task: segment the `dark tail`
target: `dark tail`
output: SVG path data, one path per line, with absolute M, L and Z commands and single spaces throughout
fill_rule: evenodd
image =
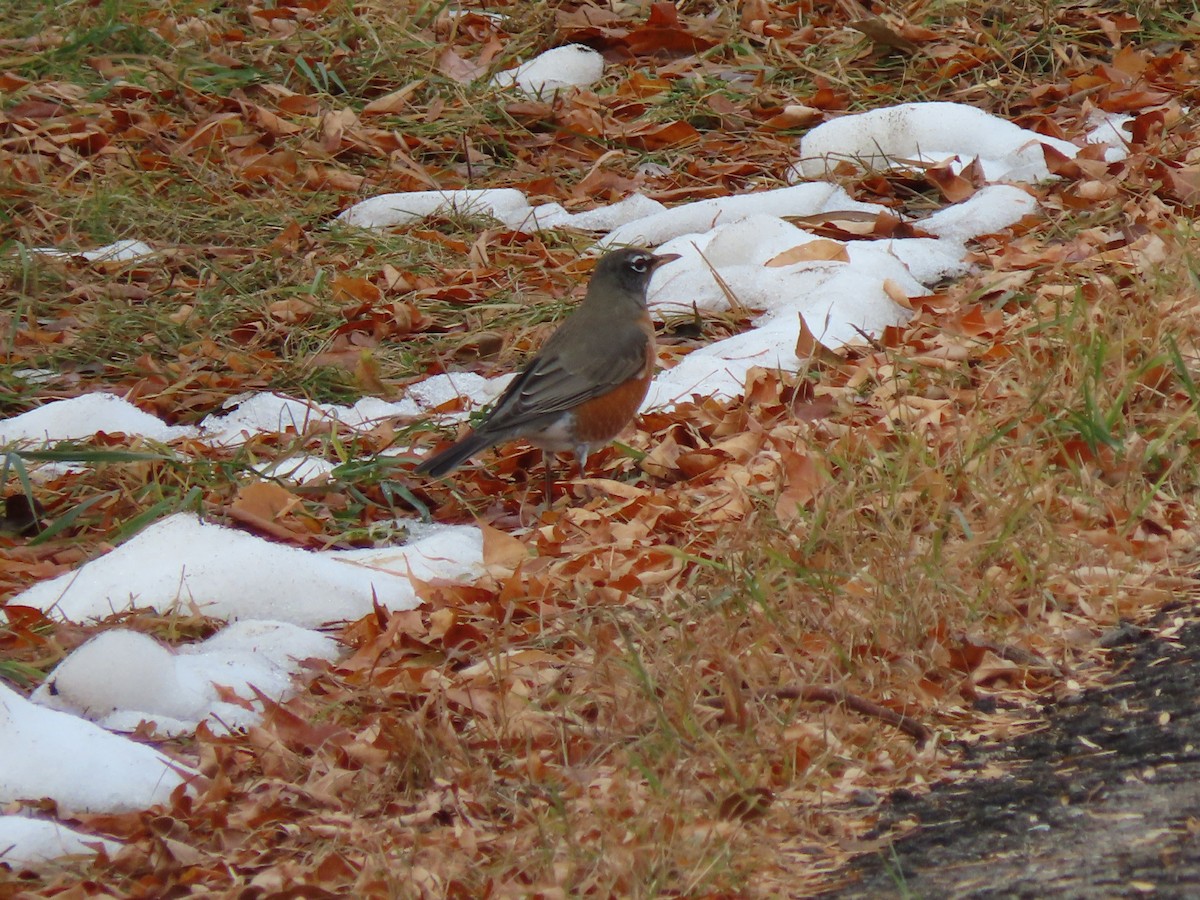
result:
M 451 472 L 472 456 L 493 445 L 496 441 L 474 432 L 446 449 L 416 466 L 415 473 L 426 474 L 436 477 L 440 477 Z

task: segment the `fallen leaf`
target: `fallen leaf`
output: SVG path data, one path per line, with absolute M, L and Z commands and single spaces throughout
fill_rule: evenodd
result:
M 854 29 L 865 35 L 878 45 L 898 50 L 910 55 L 916 53 L 919 49 L 917 44 L 902 35 L 884 20 L 878 16 L 871 18 L 848 22 L 849 27 Z
M 781 267 L 807 261 L 826 261 L 849 262 L 850 258 L 846 246 L 841 242 L 825 239 L 817 239 L 779 253 L 764 264 L 768 267 Z
M 841 366 L 846 362 L 843 358 L 819 341 L 808 325 L 803 315 L 798 313 L 799 323 L 799 332 L 795 348 L 796 356 L 800 359 L 823 365 Z
M 483 563 L 497 577 L 503 577 L 512 573 L 523 562 L 529 558 L 529 551 L 525 544 L 512 535 L 484 523 L 480 523 L 483 539 Z
M 782 488 L 775 502 L 775 514 L 782 525 L 790 525 L 801 515 L 803 508 L 810 504 L 826 481 L 826 475 L 809 453 L 785 450 L 781 454 L 783 469 Z
M 243 486 L 239 489 L 237 497 L 231 505 L 235 509 L 240 510 L 267 521 L 272 521 L 281 517 L 300 504 L 300 499 L 281 485 L 271 482 L 258 481 Z
M 396 114 L 402 111 L 407 107 L 409 97 L 424 84 L 424 80 L 418 80 L 409 83 L 403 87 L 375 99 L 366 104 L 363 109 L 361 115 L 365 117 Z

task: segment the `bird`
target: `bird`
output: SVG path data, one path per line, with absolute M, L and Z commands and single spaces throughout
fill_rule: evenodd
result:
M 542 449 L 546 465 L 546 496 L 549 503 L 552 486 L 550 453 L 572 451 L 582 476 L 589 452 L 611 441 L 630 423 L 648 392 L 656 361 L 654 329 L 647 306 L 647 287 L 655 270 L 680 257 L 676 254 L 656 254 L 637 246 L 608 252 L 597 261 L 581 305 L 564 321 L 504 391 L 484 418 L 467 436 L 416 466 L 415 472 L 441 478 L 478 453 L 504 442 L 524 438 Z

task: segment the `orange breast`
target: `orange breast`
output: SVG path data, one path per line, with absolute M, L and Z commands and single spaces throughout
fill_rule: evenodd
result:
M 645 397 L 653 376 L 656 357 L 654 343 L 652 338 L 647 345 L 646 363 L 641 373 L 608 393 L 585 402 L 574 410 L 574 435 L 579 442 L 598 444 L 606 442 L 617 436 L 633 418 Z

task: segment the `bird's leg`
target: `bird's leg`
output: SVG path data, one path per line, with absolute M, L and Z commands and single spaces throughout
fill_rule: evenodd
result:
M 585 469 L 589 448 L 587 444 L 582 444 L 575 447 L 574 452 L 578 467 L 578 479 L 582 482 L 585 478 Z M 583 488 L 585 499 L 590 501 L 593 497 L 590 487 L 584 485 Z
M 553 478 L 552 451 L 543 449 L 544 477 L 544 498 L 547 511 L 553 506 L 553 486 L 554 482 Z

